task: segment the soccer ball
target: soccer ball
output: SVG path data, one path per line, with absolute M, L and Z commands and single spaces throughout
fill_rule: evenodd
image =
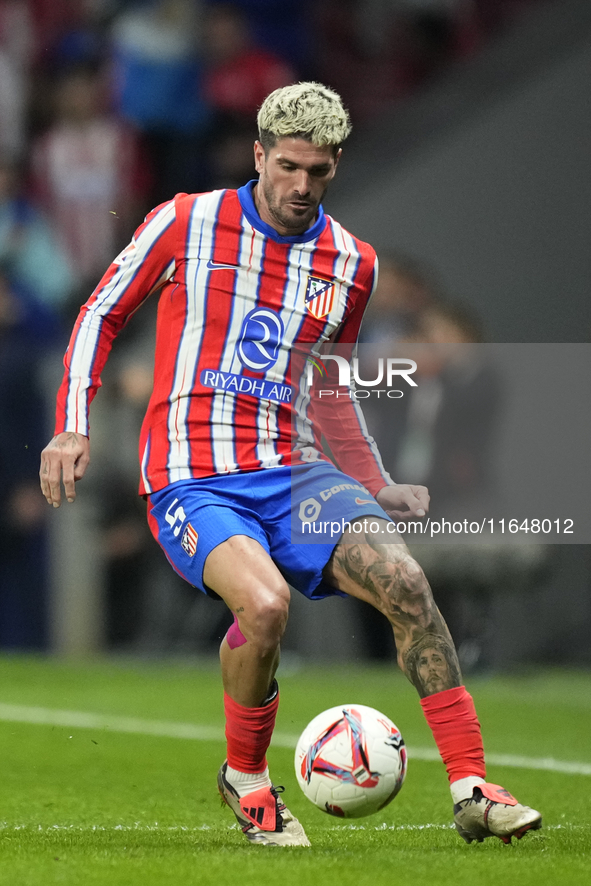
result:
M 370 707 L 356 704 L 349 704 L 331 708 L 316 716 L 304 730 L 297 744 L 295 758 L 295 768 L 298 782 L 306 797 L 320 809 L 334 816 L 355 818 L 375 813 L 392 801 L 402 787 L 406 772 L 407 755 L 403 739 L 399 730 L 385 715 Z

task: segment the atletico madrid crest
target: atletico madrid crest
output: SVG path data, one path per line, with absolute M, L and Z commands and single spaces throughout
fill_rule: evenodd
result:
M 188 523 L 181 540 L 181 545 L 187 554 L 191 557 L 195 556 L 198 538 L 198 534 L 194 529 L 190 523 Z
M 334 282 L 323 278 L 309 275 L 308 278 L 305 296 L 305 304 L 308 311 L 317 319 L 321 319 L 330 313 L 333 307 L 334 295 Z

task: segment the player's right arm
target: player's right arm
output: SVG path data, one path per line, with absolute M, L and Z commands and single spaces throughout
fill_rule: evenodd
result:
M 154 209 L 136 232 L 130 244 L 112 263 L 85 305 L 80 310 L 64 359 L 65 371 L 57 398 L 55 435 L 42 454 L 40 471 L 41 489 L 47 501 L 56 508 L 61 502 L 60 484 L 63 480 L 67 500 L 71 502 L 75 497 L 74 483 L 83 476 L 90 459 L 89 426 L 89 407 L 101 383 L 100 376 L 115 337 L 142 302 L 165 283 L 174 274 L 176 249 L 175 200 Z
M 53 437 L 41 454 L 40 479 L 42 492 L 49 504 L 59 508 L 61 501 L 61 484 L 62 478 L 65 494 L 68 502 L 73 502 L 75 498 L 75 482 L 83 477 L 90 460 L 90 443 L 88 437 L 72 432 L 62 432 Z

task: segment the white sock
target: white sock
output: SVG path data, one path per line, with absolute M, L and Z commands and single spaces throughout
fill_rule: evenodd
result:
M 270 779 L 268 767 L 261 773 L 244 773 L 227 766 L 226 771 L 226 779 L 238 793 L 241 798 L 255 791 L 265 787 L 271 787 L 272 783 Z
M 484 778 L 475 776 L 469 776 L 458 780 L 451 783 L 450 788 L 454 804 L 456 804 L 471 797 L 475 786 L 486 783 Z

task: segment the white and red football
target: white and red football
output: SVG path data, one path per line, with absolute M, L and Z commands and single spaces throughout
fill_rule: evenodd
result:
M 298 782 L 306 797 L 320 809 L 331 815 L 348 818 L 362 817 L 377 812 L 393 800 L 401 788 L 406 774 L 407 754 L 402 736 L 396 725 L 382 713 L 368 706 L 357 704 L 347 704 L 326 710 L 313 719 L 304 730 L 297 743 L 295 758 L 295 768 Z

